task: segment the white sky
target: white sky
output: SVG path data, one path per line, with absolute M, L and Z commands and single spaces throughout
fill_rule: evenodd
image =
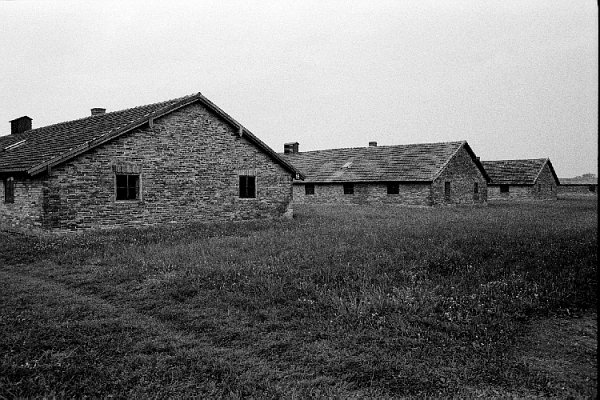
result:
M 88 116 L 92 107 L 103 107 L 110 111 L 171 99 L 200 91 L 278 152 L 286 141 L 299 141 L 301 151 L 339 147 L 365 146 L 373 139 L 381 145 L 466 140 L 482 160 L 550 157 L 560 178 L 598 170 L 598 7 L 592 0 L 521 0 L 265 1 L 0 1 L 0 122 L 0 136 L 11 132 L 8 121 L 26 114 L 33 119 L 33 128 Z

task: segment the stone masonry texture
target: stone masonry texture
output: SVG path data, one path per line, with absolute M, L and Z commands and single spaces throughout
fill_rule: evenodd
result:
M 24 181 L 15 179 L 15 204 L 0 204 L 0 224 L 13 228 L 41 228 L 45 230 L 64 231 L 199 221 L 218 221 L 277 217 L 284 214 L 291 200 L 291 173 L 243 137 L 235 136 L 236 130 L 200 104 L 194 103 L 155 120 L 152 127 L 138 128 L 52 169 L 49 175 Z M 115 171 L 140 171 L 140 200 L 115 200 Z M 256 198 L 239 198 L 239 175 L 252 175 L 256 177 Z

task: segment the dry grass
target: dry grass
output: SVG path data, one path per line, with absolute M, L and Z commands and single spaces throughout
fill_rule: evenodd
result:
M 561 342 L 562 334 L 596 311 L 597 271 L 597 204 L 595 200 L 564 200 L 549 203 L 437 209 L 338 207 L 303 207 L 292 221 L 180 226 L 108 232 L 49 239 L 0 235 L 0 397 L 26 396 L 215 397 L 284 397 L 559 396 L 591 396 L 595 389 L 596 348 L 581 344 L 554 356 L 541 344 L 546 338 L 531 327 L 543 326 Z M 583 366 L 574 373 L 552 366 L 567 362 Z M 568 327 L 551 324 L 559 317 Z

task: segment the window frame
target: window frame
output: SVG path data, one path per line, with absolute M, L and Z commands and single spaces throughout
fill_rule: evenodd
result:
M 238 199 L 256 199 L 257 195 L 256 175 L 238 175 Z M 248 193 L 250 188 L 253 188 L 252 193 Z M 248 183 L 252 182 L 252 184 Z
M 344 183 L 343 184 L 343 189 L 344 195 L 354 195 L 354 183 L 350 182 L 346 182 Z
M 501 184 L 500 186 L 499 184 L 499 189 L 500 193 L 510 193 L 510 185 L 506 184 Z
M 399 193 L 399 189 L 400 185 L 399 182 L 388 182 L 387 185 L 387 195 L 398 195 Z
M 15 182 L 13 177 L 8 177 L 3 180 L 4 182 L 4 203 L 7 204 L 14 204 L 15 196 Z
M 313 183 L 306 183 L 305 185 L 304 183 L 305 191 L 305 195 L 315 195 L 315 184 Z
M 135 202 L 142 202 L 142 175 L 139 173 L 114 173 L 114 196 L 115 202 L 124 202 L 128 203 Z M 119 176 L 126 176 L 126 182 L 125 186 L 119 186 Z M 119 193 L 122 188 L 126 189 L 125 190 L 125 198 L 120 198 Z M 132 189 L 136 190 L 135 191 L 135 198 L 131 198 L 130 194 Z M 130 183 L 130 177 L 136 177 L 135 181 L 134 183 Z

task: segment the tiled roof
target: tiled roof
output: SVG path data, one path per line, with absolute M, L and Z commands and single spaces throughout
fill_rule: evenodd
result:
M 573 178 L 560 178 L 560 184 L 563 185 L 597 185 L 598 183 L 598 178 L 596 177 L 577 177 Z
M 345 148 L 283 154 L 283 156 L 299 169 L 305 176 L 305 182 L 363 182 L 386 181 L 422 182 L 430 182 L 434 180 L 451 158 L 464 145 L 475 161 L 475 156 L 465 140 L 456 142 L 433 143 L 353 148 Z
M 494 161 L 481 161 L 491 180 L 490 184 L 530 185 L 534 184 L 543 167 L 548 164 L 551 171 L 557 181 L 558 181 L 550 160 L 546 158 L 539 159 L 502 160 Z
M 199 101 L 233 126 L 246 137 L 290 171 L 298 173 L 296 169 L 264 143 L 227 114 L 199 93 L 167 101 L 93 116 L 34 129 L 22 133 L 0 136 L 0 172 L 26 172 L 33 175 L 42 171 L 48 166 L 54 166 L 124 133 L 148 123 L 150 119 L 160 117 L 186 105 Z

